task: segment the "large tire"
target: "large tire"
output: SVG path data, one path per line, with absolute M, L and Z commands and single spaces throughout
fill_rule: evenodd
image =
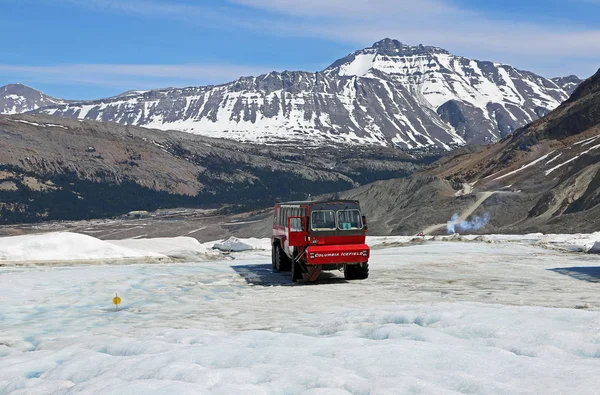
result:
M 361 264 L 349 265 L 345 265 L 344 270 L 344 276 L 346 280 L 363 280 L 368 278 L 369 272 L 369 267 L 368 262 Z
M 291 259 L 287 257 L 284 251 L 278 243 L 275 247 L 275 271 L 280 272 L 289 272 L 291 269 Z
M 272 246 L 272 270 L 275 271 L 276 269 L 276 249 L 278 245 L 279 244 L 275 243 Z

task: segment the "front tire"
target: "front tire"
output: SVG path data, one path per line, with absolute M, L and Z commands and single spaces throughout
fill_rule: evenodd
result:
M 363 280 L 368 278 L 369 272 L 369 267 L 368 262 L 360 264 L 348 265 L 348 264 L 344 266 L 344 276 L 346 280 Z

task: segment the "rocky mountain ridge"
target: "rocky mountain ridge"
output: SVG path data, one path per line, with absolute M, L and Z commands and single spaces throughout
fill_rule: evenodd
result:
M 583 80 L 578 77 L 574 75 L 569 75 L 571 76 L 557 77 L 550 79 L 556 84 L 566 91 L 569 96 L 572 94 L 577 87 Z
M 73 219 L 98 218 L 122 214 L 132 210 L 152 210 L 163 207 L 229 207 L 230 211 L 269 206 L 277 199 L 304 199 L 310 194 L 339 191 L 376 180 L 407 176 L 436 158 L 415 158 L 401 151 L 379 147 L 375 149 L 329 148 L 311 149 L 299 148 L 283 150 L 268 146 L 237 143 L 230 140 L 208 138 L 175 131 L 170 132 L 92 121 L 85 121 L 38 115 L 0 116 L 0 214 L 0 222 L 7 223 Z
M 53 105 L 59 105 L 67 102 L 66 101 L 48 96 L 43 93 L 22 84 L 11 84 L 0 87 L 0 114 L 15 114 L 22 113 Z
M 479 61 L 453 55 L 441 48 L 426 46 L 409 46 L 396 40 L 384 39 L 367 48 L 355 52 L 335 62 L 325 70 L 318 72 L 273 72 L 256 77 L 243 77 L 230 83 L 212 86 L 136 91 L 106 99 L 51 105 L 35 112 L 72 118 L 114 122 L 164 130 L 173 130 L 254 143 L 320 146 L 333 144 L 389 146 L 410 150 L 435 148 L 448 150 L 468 143 L 483 144 L 497 141 L 518 128 L 543 116 L 566 100 L 576 81 L 572 78 L 553 81 L 529 72 L 496 63 Z

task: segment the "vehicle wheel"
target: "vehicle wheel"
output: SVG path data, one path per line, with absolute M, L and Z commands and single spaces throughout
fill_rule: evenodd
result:
M 276 252 L 277 244 L 273 244 L 272 247 L 272 270 L 276 271 Z
M 367 279 L 369 274 L 369 269 L 368 262 L 364 262 L 366 263 L 351 265 L 345 265 L 344 270 L 344 276 L 346 280 L 360 280 Z
M 275 250 L 275 271 L 279 272 L 280 271 L 286 272 L 291 270 L 291 259 L 289 259 L 280 245 L 276 245 Z

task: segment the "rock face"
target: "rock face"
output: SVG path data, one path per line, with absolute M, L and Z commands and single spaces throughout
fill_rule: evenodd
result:
M 370 225 L 375 234 L 415 234 L 433 224 L 445 224 L 453 216 L 475 208 L 471 215 L 490 220 L 482 232 L 561 232 L 565 233 L 594 232 L 600 229 L 600 70 L 594 76 L 580 84 L 569 99 L 545 117 L 530 124 L 492 145 L 457 153 L 437 162 L 429 169 L 405 179 L 381 181 L 341 193 L 340 198 L 361 199 L 361 204 L 370 218 Z
M 469 143 L 492 143 L 520 127 L 545 115 L 567 98 L 574 80 L 556 82 L 510 66 L 464 58 L 435 47 L 406 45 L 395 40 L 383 39 L 371 47 L 357 51 L 337 61 L 321 72 L 274 72 L 256 77 L 243 77 L 226 85 L 130 92 L 114 97 L 100 100 L 52 105 L 37 111 L 44 114 L 180 131 L 257 143 L 321 146 L 329 144 L 378 145 L 412 150 L 434 148 L 450 149 Z
M 558 77 L 552 78 L 552 81 L 559 86 L 569 94 L 570 96 L 573 92 L 582 81 L 580 78 L 574 75 L 563 77 Z
M 36 90 L 21 84 L 10 84 L 0 88 L 0 114 L 16 114 L 34 110 L 39 108 L 53 105 L 57 105 L 65 103 L 65 101 L 48 96 Z
M 374 180 L 405 176 L 422 167 L 428 159 L 418 160 L 400 151 L 384 148 L 357 150 L 353 148 L 289 149 L 240 143 L 229 140 L 215 139 L 173 131 L 169 132 L 93 121 L 84 121 L 38 115 L 13 115 L 0 118 L 0 223 L 12 223 L 51 220 L 98 218 L 126 213 L 135 210 L 152 210 L 164 207 L 221 207 L 227 205 L 234 210 L 271 206 L 276 199 L 303 199 L 307 196 L 348 189 Z

